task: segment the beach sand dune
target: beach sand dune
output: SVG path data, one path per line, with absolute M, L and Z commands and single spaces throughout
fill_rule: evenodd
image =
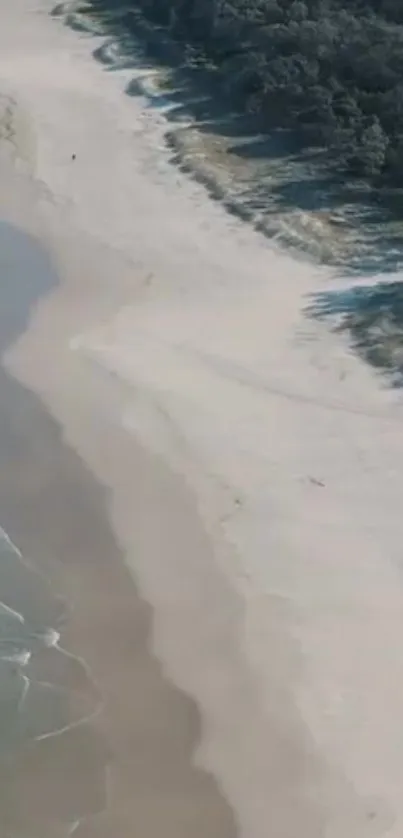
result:
M 403 664 L 399 640 L 403 630 L 402 535 L 403 450 L 401 398 L 355 358 L 341 338 L 303 318 L 312 294 L 336 278 L 308 264 L 295 262 L 208 199 L 206 192 L 172 167 L 164 141 L 165 117 L 124 93 L 136 70 L 106 73 L 91 55 L 103 39 L 74 31 L 48 15 L 52 5 L 44 0 L 16 0 L 0 10 L 0 88 L 18 113 L 13 144 L 3 153 L 4 182 L 0 202 L 2 216 L 37 233 L 54 263 L 61 283 L 39 301 L 24 332 L 4 357 L 10 380 L 30 390 L 36 405 L 18 427 L 18 451 L 9 482 L 0 485 L 0 503 L 13 538 L 57 583 L 73 608 L 66 635 L 67 646 L 86 661 L 106 703 L 98 722 L 106 739 L 110 802 L 105 812 L 79 824 L 77 835 L 244 836 L 248 838 L 402 838 L 403 751 L 401 747 Z

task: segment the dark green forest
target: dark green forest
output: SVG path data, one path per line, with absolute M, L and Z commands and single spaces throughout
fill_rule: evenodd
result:
M 329 161 L 339 170 L 380 185 L 403 186 L 403 2 L 397 0 L 327 0 L 126 0 L 125 6 L 140 9 L 149 18 L 166 27 L 176 39 L 193 45 L 204 60 L 214 67 L 217 88 L 234 98 L 245 111 L 259 117 L 267 128 L 280 127 L 296 130 L 300 136 L 302 145 L 324 147 L 330 152 Z

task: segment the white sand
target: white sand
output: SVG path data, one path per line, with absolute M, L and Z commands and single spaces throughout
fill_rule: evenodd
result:
M 98 40 L 72 32 L 42 13 L 53 5 L 45 0 L 14 0 L 0 9 L 0 89 L 15 96 L 31 130 L 30 161 L 41 187 L 40 221 L 66 284 L 38 310 L 30 331 L 8 359 L 15 374 L 38 390 L 64 426 L 66 434 L 111 490 L 111 512 L 143 592 L 156 608 L 155 647 L 171 677 L 198 700 L 204 720 L 204 735 L 197 758 L 214 770 L 237 814 L 241 835 L 248 838 L 359 838 L 403 835 L 403 585 L 401 563 L 403 536 L 403 415 L 399 393 L 388 391 L 339 339 L 303 318 L 309 293 L 333 281 L 327 274 L 275 252 L 263 238 L 227 215 L 196 186 L 170 166 L 163 142 L 164 118 L 122 92 L 133 72 L 106 73 L 90 56 Z M 211 543 L 208 551 L 182 512 L 179 483 L 163 469 L 162 461 L 184 478 L 195 498 Z M 153 454 L 153 482 L 136 472 L 137 442 Z M 149 493 L 150 522 L 141 532 L 134 508 L 143 490 Z

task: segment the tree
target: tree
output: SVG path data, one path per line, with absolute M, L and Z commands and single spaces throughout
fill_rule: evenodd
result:
M 381 172 L 385 165 L 386 157 L 389 141 L 377 117 L 374 117 L 373 123 L 363 131 L 359 156 L 360 166 L 364 174 L 371 176 L 377 175 Z
M 259 115 L 262 125 L 293 128 L 303 143 L 314 143 L 328 149 L 332 166 L 370 180 L 375 177 L 403 181 L 403 0 L 317 0 L 88 0 L 93 7 L 104 8 L 121 5 L 125 10 L 141 7 L 144 15 L 156 18 L 164 26 L 174 28 L 175 38 L 187 45 L 196 45 L 198 51 L 215 70 L 215 82 L 247 112 L 252 111 Z
M 295 21 L 300 22 L 307 19 L 309 14 L 308 8 L 305 3 L 300 0 L 294 0 L 291 5 L 289 11 L 289 19 Z

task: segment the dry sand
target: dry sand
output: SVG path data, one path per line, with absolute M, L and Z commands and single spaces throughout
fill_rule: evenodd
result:
M 91 57 L 99 39 L 72 31 L 47 15 L 52 3 L 15 0 L 0 10 L 0 89 L 17 102 L 14 148 L 20 158 L 18 182 L 7 173 L 7 152 L 0 201 L 2 215 L 35 230 L 52 253 L 62 285 L 37 308 L 27 332 L 7 355 L 8 371 L 39 395 L 62 429 L 63 442 L 72 447 L 106 490 L 105 499 L 125 563 L 153 611 L 151 637 L 147 605 L 143 617 L 123 563 L 82 501 L 63 458 L 49 487 L 56 501 L 39 499 L 47 526 L 47 509 L 58 510 L 56 486 L 65 498 L 49 529 L 47 559 L 58 558 L 61 583 L 76 607 L 69 644 L 86 658 L 107 701 L 103 725 L 112 747 L 110 812 L 93 826 L 92 836 L 239 835 L 245 838 L 401 838 L 403 827 L 403 748 L 401 744 L 403 683 L 403 588 L 401 571 L 403 468 L 402 404 L 398 393 L 386 390 L 337 337 L 303 319 L 303 310 L 310 294 L 334 278 L 276 252 L 259 235 L 230 217 L 199 188 L 170 166 L 163 140 L 164 118 L 123 93 L 134 71 L 107 73 Z M 191 760 L 213 774 L 228 803 L 227 807 L 209 775 L 191 768 Z M 144 652 L 144 618 L 148 643 L 163 669 Z M 19 541 L 36 519 L 21 518 Z M 166 685 L 160 672 L 190 698 Z M 78 562 L 70 559 L 74 543 Z

